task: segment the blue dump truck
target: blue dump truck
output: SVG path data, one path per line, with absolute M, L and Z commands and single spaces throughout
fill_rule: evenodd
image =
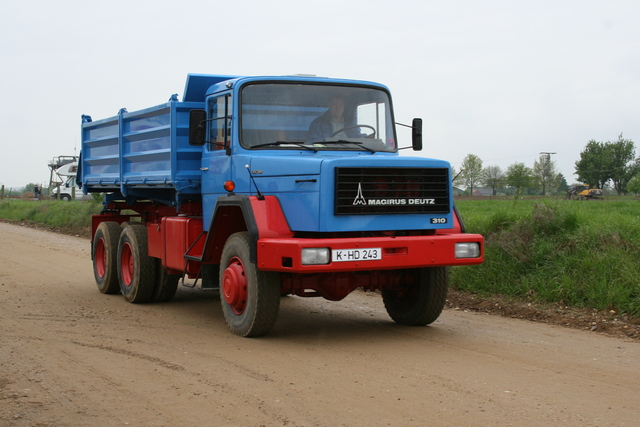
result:
M 466 233 L 453 201 L 451 169 L 447 161 L 397 155 L 400 148 L 389 90 L 378 83 L 307 76 L 253 77 L 189 74 L 181 101 L 176 94 L 163 104 L 131 113 L 123 109 L 114 117 L 98 120 L 82 115 L 82 146 L 78 177 L 84 193 L 105 193 L 102 212 L 92 218 L 92 258 L 97 289 L 106 294 L 120 293 L 131 303 L 170 301 L 186 276 L 191 286 L 220 290 L 221 309 L 232 333 L 246 337 L 266 335 L 275 325 L 282 296 L 321 297 L 337 302 L 358 288 L 380 293 L 389 316 L 402 325 L 425 325 L 437 320 L 446 302 L 449 266 L 479 264 L 484 260 L 483 236 Z M 422 120 L 413 119 L 411 149 L 422 150 Z

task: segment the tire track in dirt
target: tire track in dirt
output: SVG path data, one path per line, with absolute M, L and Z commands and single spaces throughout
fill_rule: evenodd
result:
M 184 366 L 177 365 L 163 360 L 159 358 L 146 355 L 128 350 L 104 345 L 94 345 L 86 343 L 75 341 L 69 341 L 73 344 L 78 345 L 84 347 L 88 347 L 103 350 L 117 354 L 124 355 L 136 358 L 150 362 L 164 368 L 176 371 L 181 372 L 186 370 Z

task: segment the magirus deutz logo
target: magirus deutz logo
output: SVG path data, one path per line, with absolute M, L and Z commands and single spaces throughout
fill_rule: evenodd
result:
M 365 206 L 383 206 L 395 205 L 418 206 L 435 205 L 435 199 L 429 198 L 372 198 L 366 199 L 363 194 L 361 184 L 359 182 L 357 194 L 352 204 L 352 205 L 356 206 L 360 205 Z

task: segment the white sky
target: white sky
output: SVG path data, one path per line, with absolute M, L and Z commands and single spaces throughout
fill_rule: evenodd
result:
M 3 132 L 0 153 L 0 184 L 15 188 L 33 182 L 47 185 L 49 177 L 48 161 L 57 155 L 71 155 L 80 150 L 80 115 L 89 113 L 95 120 L 115 115 L 122 106 L 131 111 L 165 103 L 174 92 L 182 96 L 187 73 L 246 75 L 279 75 L 301 73 L 381 82 L 391 89 L 398 122 L 409 123 L 413 117 L 422 117 L 425 124 L 425 148 L 419 155 L 407 150 L 402 153 L 449 160 L 457 169 L 467 153 L 477 154 L 486 165 L 505 167 L 520 161 L 531 167 L 541 152 L 557 152 L 552 158 L 569 183 L 574 182 L 574 164 L 589 139 L 614 141 L 621 132 L 640 149 L 640 0 L 534 0 L 530 1 L 426 0 L 329 0 L 309 2 L 298 0 L 202 0 L 124 0 L 4 0 L 0 5 L 0 127 Z M 400 133 L 400 145 L 410 145 L 405 133 Z

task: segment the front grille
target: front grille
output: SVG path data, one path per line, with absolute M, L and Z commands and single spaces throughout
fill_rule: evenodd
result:
M 335 215 L 401 214 L 446 214 L 450 213 L 449 194 L 449 170 L 445 168 L 336 168 L 335 207 Z

